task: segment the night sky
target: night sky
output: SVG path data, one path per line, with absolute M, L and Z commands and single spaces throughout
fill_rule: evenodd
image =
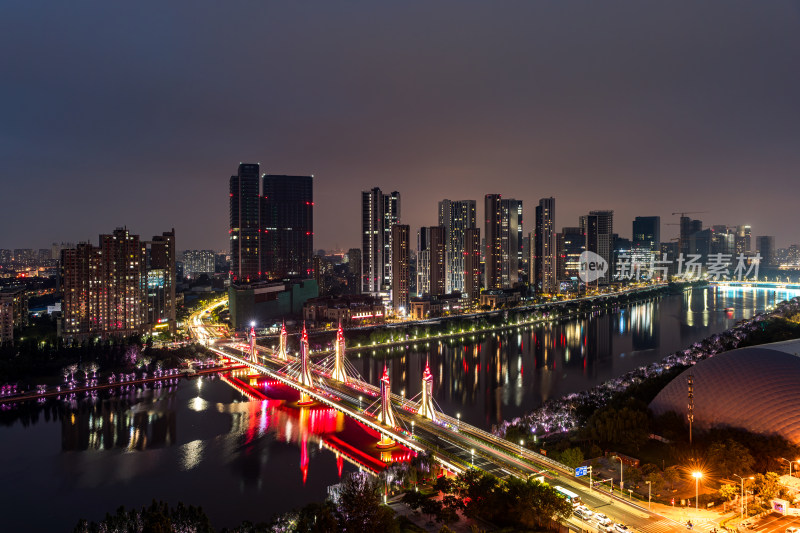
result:
M 436 224 L 436 202 L 442 198 L 478 200 L 480 222 L 484 194 L 493 192 L 525 201 L 526 234 L 539 197 L 556 196 L 556 227 L 577 225 L 577 217 L 593 209 L 615 209 L 615 231 L 629 238 L 633 216 L 662 215 L 662 222 L 678 221 L 672 211 L 711 211 L 696 217 L 709 224 L 752 224 L 754 235 L 775 235 L 778 247 L 800 241 L 796 222 L 800 176 L 800 1 L 510 1 L 298 2 L 178 0 L 143 2 L 4 0 L 0 5 L 0 248 L 47 247 L 52 241 L 91 241 L 121 225 L 147 237 L 175 226 L 178 248 L 228 248 L 228 179 L 240 162 L 260 162 L 264 173 L 315 174 L 315 248 L 360 246 L 360 190 L 375 187 L 402 192 L 402 221 L 415 227 Z M 663 239 L 676 234 L 676 226 L 662 226 Z

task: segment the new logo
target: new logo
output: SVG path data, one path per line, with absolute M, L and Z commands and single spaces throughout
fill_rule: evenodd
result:
M 580 255 L 579 262 L 579 278 L 585 283 L 589 283 L 595 281 L 604 276 L 608 269 L 608 265 L 607 261 L 597 254 L 590 251 L 585 251 Z

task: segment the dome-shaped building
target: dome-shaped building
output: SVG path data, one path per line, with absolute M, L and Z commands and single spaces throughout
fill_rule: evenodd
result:
M 694 427 L 705 429 L 716 426 L 740 427 L 756 433 L 780 435 L 793 442 L 800 443 L 800 339 L 738 349 L 722 353 L 701 361 L 672 380 L 650 403 L 650 408 L 656 416 L 671 411 L 686 416 L 688 405 L 688 376 L 692 374 L 694 385 Z

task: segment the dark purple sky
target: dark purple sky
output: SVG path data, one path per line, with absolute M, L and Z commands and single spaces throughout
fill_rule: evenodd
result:
M 360 246 L 360 190 L 377 186 L 403 194 L 402 219 L 413 227 L 434 224 L 438 199 L 477 199 L 481 217 L 483 194 L 496 193 L 524 200 L 527 232 L 539 197 L 557 197 L 557 226 L 576 225 L 578 215 L 593 209 L 615 209 L 615 230 L 630 237 L 632 217 L 657 214 L 667 223 L 673 211 L 711 211 L 699 217 L 707 223 L 752 224 L 754 235 L 775 234 L 778 247 L 800 241 L 797 223 L 800 175 L 800 1 L 712 1 L 626 2 L 519 1 L 297 2 L 179 0 L 143 2 L 3 0 L 0 7 L 0 248 L 48 246 L 53 241 L 91 240 L 121 224 L 146 237 L 175 226 L 179 248 L 227 248 L 228 178 L 240 162 L 261 162 L 264 173 L 315 174 L 315 248 Z M 675 226 L 664 226 L 661 234 L 675 234 Z

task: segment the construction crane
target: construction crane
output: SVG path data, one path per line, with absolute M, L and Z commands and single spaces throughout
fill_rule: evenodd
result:
M 695 212 L 673 212 L 672 215 L 681 215 L 681 218 L 685 217 L 685 215 L 690 214 L 698 214 L 709 213 L 706 211 L 697 211 Z

